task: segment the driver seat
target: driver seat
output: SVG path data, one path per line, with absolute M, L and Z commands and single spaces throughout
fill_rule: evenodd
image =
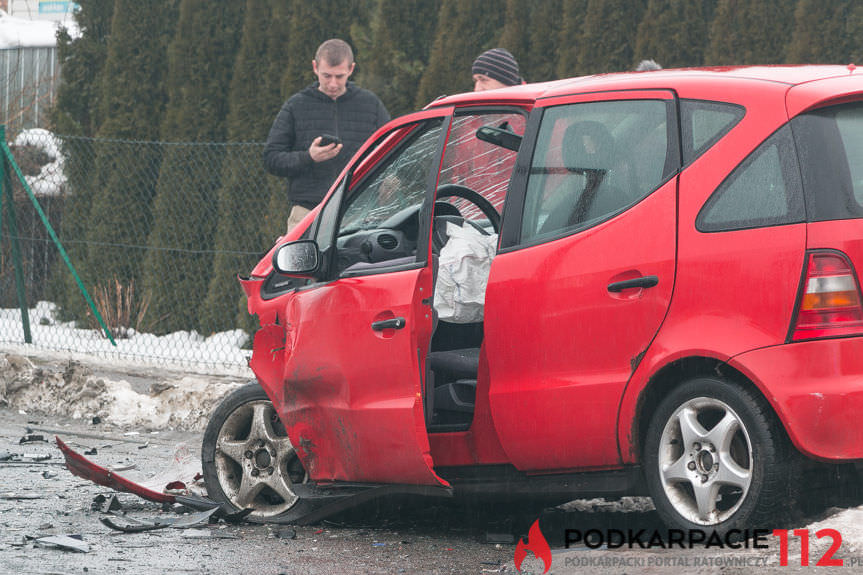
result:
M 458 431 L 468 429 L 473 419 L 479 361 L 480 347 L 429 352 L 426 362 L 426 426 L 436 431 Z

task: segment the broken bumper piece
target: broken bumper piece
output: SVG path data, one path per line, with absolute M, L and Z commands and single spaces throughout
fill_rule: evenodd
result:
M 291 522 L 302 525 L 318 522 L 330 516 L 376 498 L 397 495 L 452 497 L 452 489 L 447 487 L 414 485 L 390 484 L 378 485 L 372 484 L 334 483 L 328 485 L 298 484 L 293 487 L 301 499 L 314 502 L 312 506 L 296 506 L 294 515 L 279 517 L 279 523 Z M 55 437 L 57 444 L 65 458 L 67 467 L 74 475 L 112 489 L 133 494 L 156 503 L 178 503 L 195 510 L 204 511 L 222 507 L 221 503 L 203 497 L 191 495 L 186 496 L 159 492 L 136 483 L 96 464 L 74 451 L 59 438 Z M 224 518 L 229 522 L 242 520 L 252 510 L 248 509 L 231 514 L 227 509 L 222 509 L 214 516 Z M 150 530 L 170 525 L 153 525 L 143 528 L 126 524 L 122 525 L 116 524 L 108 526 L 123 531 Z

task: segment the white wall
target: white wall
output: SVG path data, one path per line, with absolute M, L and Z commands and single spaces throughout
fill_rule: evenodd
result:
M 11 16 L 33 20 L 43 20 L 60 21 L 71 17 L 71 13 L 76 7 L 76 3 L 66 0 L 8 0 L 8 13 Z

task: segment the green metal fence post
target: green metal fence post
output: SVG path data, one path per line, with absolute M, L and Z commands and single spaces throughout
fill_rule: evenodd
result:
M 5 155 L 0 160 L 0 182 L 2 182 L 2 195 L 5 196 L 7 202 L 6 211 L 15 278 L 17 297 L 19 304 L 25 343 L 32 343 L 27 302 L 23 278 L 23 267 L 19 242 L 17 220 L 12 193 L 11 180 Z M 6 147 L 5 125 L 0 125 L 0 143 Z M 2 216 L 2 202 L 0 202 L 0 216 Z
M 15 173 L 54 243 L 58 249 L 61 257 L 73 276 L 78 287 L 106 336 L 113 346 L 117 345 L 110 330 L 96 307 L 55 232 L 42 208 L 20 169 L 15 162 L 4 135 L 0 139 L 0 153 Z M 9 193 L 11 199 L 11 186 L 7 186 Z

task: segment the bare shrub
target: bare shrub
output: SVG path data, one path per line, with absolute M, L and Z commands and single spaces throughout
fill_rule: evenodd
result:
M 150 325 L 145 320 L 150 302 L 150 294 L 136 296 L 135 283 L 131 280 L 125 283 L 114 277 L 105 284 L 97 285 L 92 296 L 96 307 L 115 338 L 127 338 L 135 333 L 147 330 Z M 92 328 L 101 331 L 101 327 L 93 314 L 88 312 L 88 319 Z

